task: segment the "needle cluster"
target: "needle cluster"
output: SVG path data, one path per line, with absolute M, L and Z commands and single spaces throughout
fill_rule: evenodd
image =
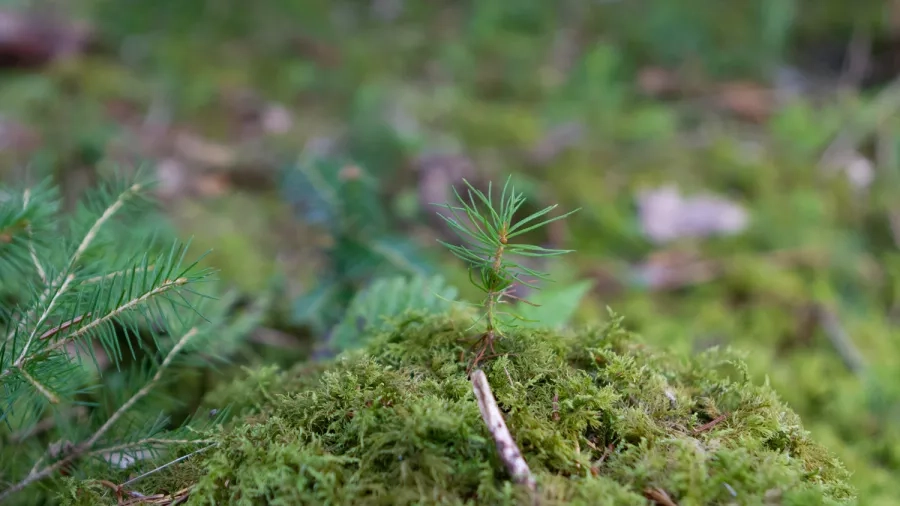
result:
M 557 205 L 552 205 L 521 218 L 516 217 L 526 200 L 523 194 L 511 187 L 508 177 L 498 199 L 494 200 L 491 182 L 486 194 L 465 180 L 466 192 L 464 197 L 454 188 L 456 203 L 436 204 L 448 212 L 439 214 L 462 240 L 462 244 L 453 244 L 440 240 L 455 256 L 468 263 L 470 282 L 485 294 L 482 303 L 483 313 L 476 323 L 484 320 L 485 328 L 473 347 L 476 351 L 471 366 L 475 367 L 488 351 L 495 355 L 494 341 L 504 335 L 504 329 L 514 324 L 514 320 L 522 318 L 514 313 L 500 310 L 500 305 L 510 300 L 532 304 L 512 294 L 512 289 L 519 284 L 538 290 L 537 282 L 549 279 L 548 273 L 538 271 L 523 264 L 522 257 L 550 257 L 568 253 L 573 250 L 549 249 L 536 245 L 514 242 L 517 238 L 555 221 L 563 219 L 578 211 L 577 209 L 561 215 L 549 217 Z
M 73 213 L 60 213 L 60 193 L 47 182 L 23 189 L 0 187 L 0 392 L 0 503 L 35 483 L 91 469 L 97 472 L 149 458 L 172 446 L 199 444 L 185 426 L 176 427 L 160 414 L 159 407 L 171 404 L 159 394 L 160 386 L 172 379 L 175 366 L 209 344 L 211 323 L 197 312 L 205 296 L 192 288 L 211 274 L 194 262 L 184 262 L 188 245 L 163 246 L 148 238 L 160 228 L 155 221 L 145 228 L 135 221 L 138 216 L 149 216 L 147 184 L 140 181 L 113 181 L 90 192 Z M 21 498 L 27 504 L 40 502 L 37 496 Z

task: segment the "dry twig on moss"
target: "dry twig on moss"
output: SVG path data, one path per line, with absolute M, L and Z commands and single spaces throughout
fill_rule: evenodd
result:
M 478 369 L 473 372 L 471 379 L 474 391 L 482 417 L 495 441 L 498 452 L 508 471 L 516 483 L 523 484 L 533 493 L 536 489 L 536 482 L 518 447 L 512 437 L 506 425 L 483 370 Z

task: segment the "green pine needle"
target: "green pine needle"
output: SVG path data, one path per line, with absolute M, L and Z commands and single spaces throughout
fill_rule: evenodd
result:
M 557 206 L 549 206 L 517 221 L 516 215 L 526 201 L 525 197 L 510 185 L 511 178 L 507 178 L 498 200 L 494 199 L 492 182 L 488 184 L 487 195 L 464 179 L 467 190 L 464 197 L 454 188 L 455 204 L 434 204 L 449 212 L 438 214 L 461 239 L 463 244 L 454 244 L 438 240 L 454 255 L 465 262 L 469 267 L 470 282 L 485 294 L 482 304 L 485 313 L 478 320 L 484 319 L 486 328 L 479 342 L 482 346 L 476 353 L 472 366 L 476 366 L 487 350 L 493 351 L 493 342 L 496 337 L 503 337 L 505 329 L 513 325 L 512 321 L 522 318 L 511 313 L 498 311 L 498 305 L 504 303 L 506 298 L 516 298 L 510 294 L 510 289 L 518 284 L 537 289 L 537 281 L 549 279 L 549 274 L 535 270 L 524 265 L 515 257 L 528 257 L 533 258 L 557 256 L 568 253 L 573 250 L 550 249 L 535 245 L 515 243 L 510 240 L 576 213 L 578 209 L 553 217 L 548 216 Z
M 194 288 L 209 279 L 212 272 L 187 259 L 189 244 L 162 245 L 150 239 L 158 224 L 145 228 L 133 225 L 137 217 L 148 216 L 147 182 L 122 178 L 91 191 L 71 215 L 60 216 L 60 192 L 46 182 L 23 190 L 0 188 L 0 293 L 4 296 L 0 310 L 0 414 L 0 475 L 5 477 L 0 488 L 0 501 L 36 482 L 56 476 L 62 468 L 111 464 L 110 455 L 132 455 L 163 450 L 174 440 L 188 445 L 190 437 L 159 414 L 161 407 L 173 405 L 158 394 L 159 386 L 171 380 L 171 369 L 182 364 L 191 351 L 208 348 L 208 340 L 225 329 L 202 315 L 201 306 L 209 297 Z M 50 452 L 45 441 L 32 435 L 39 423 L 52 422 L 51 439 L 66 442 L 63 451 Z M 119 372 L 123 383 L 116 388 L 98 390 L 98 378 L 105 368 Z M 75 422 L 71 414 L 90 406 L 86 419 Z M 15 460 L 3 448 L 21 448 Z M 44 457 L 28 463 L 27 453 Z

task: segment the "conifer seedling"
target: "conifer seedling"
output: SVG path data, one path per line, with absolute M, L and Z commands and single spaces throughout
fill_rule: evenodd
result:
M 473 325 L 483 320 L 485 324 L 484 331 L 473 345 L 475 352 L 470 368 L 475 368 L 489 350 L 495 356 L 494 341 L 505 336 L 505 331 L 514 325 L 514 321 L 523 318 L 511 312 L 499 310 L 499 306 L 511 299 L 528 304 L 535 305 L 510 293 L 517 283 L 538 290 L 537 281 L 550 279 L 548 273 L 540 272 L 524 265 L 518 257 L 550 257 L 568 253 L 573 250 L 550 249 L 535 245 L 513 242 L 520 236 L 575 213 L 577 209 L 556 217 L 547 217 L 558 205 L 552 205 L 525 217 L 517 220 L 516 215 L 526 200 L 523 194 L 515 191 L 508 177 L 498 201 L 494 201 L 491 182 L 486 195 L 464 179 L 467 189 L 465 198 L 454 188 L 456 203 L 436 204 L 450 212 L 446 214 L 438 213 L 462 240 L 460 245 L 438 240 L 454 254 L 469 265 L 469 279 L 484 295 L 482 302 L 483 312 Z

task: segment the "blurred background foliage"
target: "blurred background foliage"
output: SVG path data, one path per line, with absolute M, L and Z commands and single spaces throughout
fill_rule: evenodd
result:
M 132 0 L 6 1 L 0 5 L 0 172 L 5 181 L 33 180 L 51 173 L 63 186 L 69 202 L 114 167 L 143 165 L 155 171 L 167 223 L 201 252 L 213 248 L 205 262 L 220 269 L 230 308 L 248 314 L 243 345 L 232 352 L 239 364 L 291 363 L 354 345 L 352 326 L 361 316 L 439 300 L 366 298 L 367 288 L 406 285 L 399 276 L 444 276 L 448 298 L 472 299 L 465 271 L 434 242 L 446 234 L 428 203 L 444 201 L 452 184 L 503 180 L 509 174 L 537 208 L 553 203 L 584 210 L 534 241 L 578 251 L 547 267 L 558 281 L 539 297 L 551 325 L 605 318 L 607 305 L 626 317 L 627 326 L 666 347 L 699 350 L 716 344 L 743 349 L 758 380 L 770 382 L 803 417 L 807 427 L 854 471 L 861 504 L 900 504 L 900 307 L 900 84 L 900 3 L 895 1 L 789 0 L 481 0 L 477 1 L 341 0 Z

